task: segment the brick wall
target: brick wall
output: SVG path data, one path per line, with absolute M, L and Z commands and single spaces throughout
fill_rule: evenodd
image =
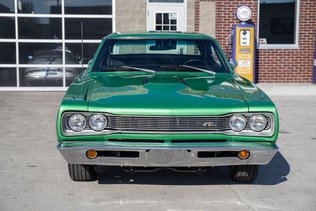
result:
M 200 0 L 195 0 L 194 9 L 195 7 L 195 17 L 194 26 L 194 30 L 195 32 L 199 32 L 200 16 Z
M 283 49 L 279 50 L 275 49 L 260 49 L 257 56 L 258 76 L 258 82 L 312 82 L 313 74 L 314 41 L 316 26 L 316 0 L 300 0 L 299 40 L 299 49 Z M 253 15 L 252 21 L 257 24 L 258 0 L 216 0 L 216 37 L 222 46 L 225 52 L 230 48 L 226 39 L 230 32 L 232 25 L 238 22 L 234 16 L 235 9 L 240 5 L 247 5 L 252 9 Z

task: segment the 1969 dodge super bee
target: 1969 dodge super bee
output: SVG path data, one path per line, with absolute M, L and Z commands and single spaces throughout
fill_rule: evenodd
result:
M 60 106 L 57 122 L 58 149 L 68 163 L 69 175 L 74 181 L 91 181 L 96 179 L 97 165 L 118 166 L 129 169 L 136 168 L 188 168 L 199 169 L 217 166 L 229 166 L 231 178 L 238 182 L 251 182 L 256 179 L 259 165 L 267 165 L 279 149 L 275 143 L 278 136 L 279 125 L 276 107 L 266 94 L 249 81 L 235 74 L 223 53 L 218 43 L 214 38 L 200 34 L 178 33 L 159 33 L 125 34 L 113 33 L 103 39 L 93 59 L 89 63 L 88 68 L 75 79 L 69 88 Z

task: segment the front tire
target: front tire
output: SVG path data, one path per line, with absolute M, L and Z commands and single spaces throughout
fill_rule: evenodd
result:
M 258 174 L 259 166 L 257 165 L 238 165 L 234 166 L 231 166 L 230 169 L 230 175 L 233 181 L 234 180 L 236 182 L 242 182 L 247 183 L 254 182 L 256 179 Z
M 96 179 L 97 174 L 96 170 L 96 166 L 94 165 L 73 164 L 72 164 L 68 164 L 68 169 L 70 178 L 74 181 L 95 181 Z

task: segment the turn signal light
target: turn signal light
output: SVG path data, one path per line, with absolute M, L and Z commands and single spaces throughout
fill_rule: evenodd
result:
M 239 158 L 244 160 L 245 159 L 249 158 L 250 154 L 250 152 L 246 150 L 243 150 L 239 152 L 238 155 Z
M 92 149 L 90 151 L 89 149 L 86 153 L 86 156 L 90 159 L 95 159 L 97 156 L 97 151 L 96 151 Z

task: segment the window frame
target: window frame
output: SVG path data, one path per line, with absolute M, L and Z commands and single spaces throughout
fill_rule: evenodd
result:
M 258 7 L 257 26 L 257 37 L 258 49 L 299 49 L 299 30 L 300 6 L 300 0 L 295 0 L 295 24 L 294 35 L 295 37 L 294 44 L 261 44 L 259 43 L 260 33 L 260 0 L 258 0 Z
M 92 67 L 89 71 L 91 73 L 101 73 L 100 68 L 103 63 L 104 65 L 104 60 L 108 59 L 108 55 L 104 56 L 105 53 L 110 54 L 111 48 L 111 43 L 107 43 L 110 42 L 115 42 L 121 40 L 119 39 L 112 39 L 110 38 L 105 40 L 100 48 L 99 54 L 98 54 Z M 225 56 L 220 47 L 220 46 L 216 40 L 208 39 L 193 39 L 192 38 L 192 43 L 194 40 L 199 41 L 208 41 L 208 45 L 205 45 L 206 48 L 210 48 L 211 46 L 210 53 L 213 49 L 217 57 L 220 62 L 220 66 L 225 70 L 224 74 L 232 74 L 231 69 L 229 66 Z M 157 39 L 165 40 L 165 39 L 169 40 L 190 41 L 191 39 L 173 38 L 148 38 L 148 40 L 152 39 L 156 40 Z M 147 38 L 139 38 L 135 40 L 147 40 Z M 211 56 L 206 52 L 205 57 L 206 56 Z M 197 56 L 202 56 L 204 55 L 200 53 L 201 54 Z M 197 55 L 188 55 L 191 56 L 195 56 Z M 168 55 L 172 55 L 174 54 L 170 54 Z M 112 47 L 114 46 L 113 44 Z
M 39 65 L 32 64 L 28 64 L 20 63 L 19 53 L 20 49 L 19 46 L 22 44 L 31 43 L 35 44 L 44 43 L 57 43 L 62 45 L 63 49 L 65 48 L 67 44 L 72 43 L 81 44 L 90 43 L 99 45 L 103 39 L 65 39 L 65 19 L 70 18 L 87 18 L 112 19 L 112 33 L 116 31 L 116 0 L 112 0 L 112 14 L 65 14 L 65 0 L 60 0 L 61 4 L 61 14 L 51 14 L 37 13 L 33 14 L 29 13 L 18 13 L 18 0 L 12 0 L 14 3 L 14 12 L 10 13 L 0 13 L 0 17 L 11 17 L 15 18 L 15 38 L 0 38 L 0 43 L 15 43 L 15 49 L 16 61 L 14 64 L 8 63 L 1 63 L 0 68 L 15 68 L 16 72 L 16 86 L 0 87 L 0 91 L 64 91 L 68 89 L 66 78 L 66 68 L 87 68 L 89 64 L 66 64 L 66 56 L 65 49 L 63 52 L 63 60 L 62 64 L 52 65 L 54 64 L 37 64 Z M 62 37 L 59 39 L 27 39 L 20 39 L 19 37 L 18 18 L 61 18 L 62 23 L 61 27 L 62 33 Z M 63 67 L 63 82 L 62 86 L 54 87 L 56 86 L 21 86 L 20 79 L 20 70 L 29 67 Z
M 162 30 L 157 30 L 155 31 L 164 32 L 177 32 L 179 27 L 179 12 L 177 11 L 162 11 L 158 10 L 160 11 L 155 11 L 155 27 L 156 29 L 157 25 L 160 25 L 162 28 Z M 157 24 L 157 22 L 156 15 L 158 14 L 162 14 L 162 16 L 165 14 L 171 15 L 170 14 L 172 13 L 177 15 L 176 22 L 177 20 L 176 25 L 175 24 L 171 24 L 171 19 L 169 19 L 169 23 L 165 24 L 163 22 L 164 18 L 162 17 L 162 23 L 160 24 Z M 165 26 L 169 26 L 170 28 L 171 29 L 171 26 L 174 26 L 175 25 L 176 26 L 176 30 L 167 30 L 163 30 L 164 25 Z
M 149 0 L 146 0 L 146 30 L 147 32 L 151 31 L 149 29 L 150 21 L 148 20 L 149 14 L 149 10 L 150 6 L 176 6 L 183 5 L 184 7 L 184 32 L 188 31 L 187 30 L 188 24 L 188 0 L 183 0 L 183 2 L 182 3 L 178 2 L 179 3 L 170 2 L 166 3 L 162 2 L 149 2 Z M 177 22 L 177 31 L 179 28 L 180 19 L 179 17 L 179 13 L 177 10 L 178 15 Z M 164 11 L 162 12 L 167 12 L 169 11 L 160 10 L 156 10 L 159 12 Z M 112 0 L 115 1 L 117 0 Z

